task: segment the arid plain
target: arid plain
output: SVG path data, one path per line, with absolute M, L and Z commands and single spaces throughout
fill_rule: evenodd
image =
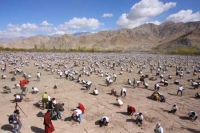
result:
M 1 53 L 1 63 L 0 68 L 4 67 L 4 63 L 7 63 L 7 68 L 5 72 L 0 71 L 0 75 L 6 75 L 7 79 L 0 79 L 0 86 L 2 89 L 0 104 L 0 119 L 1 133 L 7 133 L 12 132 L 12 125 L 9 125 L 8 120 L 8 115 L 12 114 L 15 108 L 15 104 L 10 101 L 14 99 L 14 94 L 22 91 L 20 89 L 16 89 L 12 89 L 12 93 L 7 94 L 3 92 L 3 87 L 6 86 L 14 88 L 14 84 L 19 83 L 23 78 L 23 73 L 24 73 L 33 76 L 29 79 L 30 83 L 26 85 L 28 87 L 29 91 L 23 101 L 17 104 L 23 111 L 20 110 L 22 119 L 23 126 L 21 130 L 22 133 L 44 133 L 43 115 L 47 110 L 42 110 L 35 105 L 41 98 L 42 93 L 46 91 L 52 98 L 55 97 L 57 101 L 65 103 L 64 107 L 65 111 L 62 114 L 64 121 L 58 120 L 52 121 L 55 128 L 54 133 L 152 133 L 155 127 L 156 123 L 160 123 L 163 128 L 165 133 L 200 133 L 200 126 L 199 119 L 193 122 L 188 119 L 188 112 L 192 110 L 200 114 L 200 100 L 194 98 L 195 94 L 200 91 L 199 89 L 193 89 L 188 79 L 198 80 L 199 73 L 197 71 L 197 75 L 193 75 L 194 68 L 198 70 L 200 59 L 198 56 L 190 56 L 160 55 L 132 53 L 127 54 L 115 53 L 106 54 L 96 53 L 70 53 L 66 54 L 50 53 Z M 106 76 L 100 77 L 98 72 L 94 72 L 89 76 L 82 74 L 81 80 L 92 81 L 92 85 L 89 91 L 84 90 L 85 87 L 80 83 L 66 79 L 64 73 L 61 79 L 55 70 L 76 70 L 80 75 L 84 66 L 87 72 L 89 67 L 92 63 L 96 70 L 107 72 L 112 77 L 114 72 L 117 76 L 117 81 L 108 86 L 105 84 Z M 154 84 L 161 81 L 160 80 L 159 76 L 156 76 L 156 70 L 150 71 L 150 63 L 157 70 L 158 62 L 164 69 L 164 65 L 169 65 L 167 73 L 162 73 L 167 80 L 168 75 L 172 76 L 171 80 L 168 79 L 169 85 L 165 87 L 162 83 L 159 83 L 161 87 L 160 91 L 165 97 L 167 101 L 163 103 L 146 98 L 154 92 Z M 150 81 L 149 78 L 145 78 L 145 82 L 149 84 L 148 89 L 145 89 L 143 85 L 134 88 L 126 83 L 128 79 L 133 80 L 133 78 L 139 80 L 141 75 L 137 73 L 141 69 L 143 74 L 147 74 L 151 77 L 157 77 L 156 81 Z M 134 116 L 126 116 L 127 105 L 131 105 L 135 107 L 137 112 L 142 112 L 144 116 L 144 121 L 142 126 L 136 125 Z M 72 110 L 76 108 L 80 101 L 86 108 L 81 124 L 70 119 L 72 112 Z M 116 107 L 116 97 L 110 94 L 111 89 L 116 89 L 119 95 L 123 86 L 127 89 L 127 96 L 125 97 L 118 96 L 124 103 L 122 108 Z M 185 89 L 182 97 L 176 95 L 178 86 L 174 84 L 174 79 L 178 79 Z M 99 127 L 97 121 L 103 116 L 108 116 L 110 119 L 110 123 L 105 127 Z M 183 69 L 184 76 L 181 80 L 176 74 L 176 66 L 181 66 Z M 168 112 L 174 103 L 178 104 L 179 110 L 175 115 Z M 16 70 L 17 67 L 24 71 L 22 74 L 13 75 L 11 72 Z M 34 94 L 30 93 L 32 87 L 36 87 L 40 90 L 38 94 Z M 41 81 L 37 82 L 36 72 L 42 72 Z M 95 96 L 91 94 L 94 88 L 99 89 L 99 95 Z M 50 71 L 45 70 L 47 67 L 50 63 L 54 71 L 53 75 Z M 113 62 L 117 63 L 116 64 L 115 70 L 111 69 Z M 17 60 L 17 64 L 12 65 L 8 63 Z M 121 66 L 123 67 L 123 74 L 120 76 Z M 16 78 L 16 81 L 11 81 L 12 76 Z M 73 66 L 74 62 L 77 62 L 78 66 Z M 99 67 L 95 66 L 95 62 L 99 64 Z M 54 85 L 56 85 L 58 89 L 53 89 Z M 141 67 L 145 64 L 145 70 Z M 42 63 L 44 66 L 43 70 L 41 67 Z M 58 69 L 58 64 L 62 65 Z M 27 66 L 25 62 L 29 62 Z M 184 69 L 188 65 L 187 70 Z M 186 74 L 188 70 L 190 73 Z M 78 75 L 73 76 L 78 77 Z

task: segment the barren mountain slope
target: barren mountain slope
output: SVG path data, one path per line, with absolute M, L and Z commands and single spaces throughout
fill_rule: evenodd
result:
M 79 36 L 81 37 L 74 37 L 70 35 L 65 35 L 60 37 L 40 36 L 31 37 L 21 40 L 13 41 L 4 43 L 0 43 L 2 47 L 18 48 L 35 48 L 33 47 L 41 48 L 54 49 L 52 48 L 60 49 L 64 49 L 81 47 L 92 48 L 97 48 L 102 50 L 111 49 L 121 49 L 126 51 L 128 50 L 132 51 L 133 50 L 139 50 L 143 51 L 146 50 L 150 50 L 153 48 L 158 47 L 162 48 L 161 44 L 164 45 L 163 48 L 167 47 L 169 48 L 174 46 L 170 46 L 176 39 L 179 44 L 187 45 L 189 44 L 194 45 L 198 45 L 199 41 L 198 36 L 200 35 L 192 32 L 200 27 L 200 22 L 177 23 L 171 22 L 166 22 L 160 25 L 147 24 L 137 27 L 133 29 L 122 29 L 118 30 L 102 31 L 94 34 Z M 189 41 L 178 41 L 179 40 L 184 40 L 186 35 L 191 35 L 187 37 Z

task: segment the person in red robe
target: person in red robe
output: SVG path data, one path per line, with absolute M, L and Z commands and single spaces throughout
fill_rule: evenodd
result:
M 50 114 L 51 110 L 49 110 L 45 113 L 44 118 L 44 123 L 43 123 L 45 126 L 45 133 L 51 133 L 55 130 L 53 125 L 51 121 L 51 115 Z
M 128 115 L 134 115 L 132 114 L 136 112 L 135 108 L 129 105 L 127 105 L 127 111 Z
M 84 114 L 85 106 L 84 108 L 83 104 L 79 103 L 78 105 L 80 105 L 76 108 L 79 108 L 82 112 L 82 114 Z

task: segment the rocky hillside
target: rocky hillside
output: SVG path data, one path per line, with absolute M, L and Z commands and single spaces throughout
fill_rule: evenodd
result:
M 111 31 L 102 31 L 94 34 L 86 35 L 75 37 L 69 35 L 65 35 L 60 37 L 40 36 L 36 36 L 14 41 L 3 43 L 0 44 L 2 47 L 19 48 L 35 48 L 35 47 L 39 48 L 54 49 L 52 48 L 61 49 L 76 48 L 80 47 L 93 48 L 97 48 L 102 50 L 115 49 L 121 49 L 127 51 L 145 51 L 155 49 L 171 49 L 178 46 L 192 46 L 194 45 L 200 48 L 200 22 L 177 23 L 171 22 L 166 22 L 160 25 L 147 24 L 137 27 L 133 29 L 123 29 Z

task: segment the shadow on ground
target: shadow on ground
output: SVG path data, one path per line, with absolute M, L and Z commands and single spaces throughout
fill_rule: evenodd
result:
M 31 126 L 31 131 L 35 133 L 44 133 L 44 129 L 39 128 L 34 126 Z
M 123 115 L 126 115 L 127 117 L 127 112 L 115 112 Z
M 63 120 L 66 121 L 72 121 L 73 120 L 71 116 L 69 117 L 67 117 Z
M 5 131 L 11 131 L 12 133 L 13 126 L 9 125 L 11 124 L 6 124 L 2 126 L 1 125 L 1 129 Z
M 44 115 L 41 111 L 37 113 L 39 114 L 35 115 L 38 117 L 44 117 Z
M 187 130 L 192 133 L 200 133 L 200 130 L 190 128 L 186 128 L 182 127 L 183 129 Z
M 189 120 L 191 119 L 187 116 L 179 116 L 180 119 L 185 120 Z

